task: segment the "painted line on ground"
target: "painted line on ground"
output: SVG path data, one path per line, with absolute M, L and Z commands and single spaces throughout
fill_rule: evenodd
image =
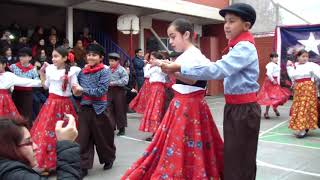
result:
M 320 150 L 320 148 L 318 147 L 307 146 L 295 144 L 286 143 L 273 141 L 261 140 L 258 141 L 261 142 L 275 144 L 284 145 L 298 147 L 302 148 L 313 149 Z
M 260 137 L 260 138 L 264 138 L 276 136 L 294 136 L 294 134 L 284 133 L 270 132 L 268 134 L 264 134 L 266 135 Z M 308 139 L 311 139 L 320 140 L 320 137 L 311 136 L 307 136 Z
M 269 132 L 277 128 L 287 122 L 289 121 L 287 120 L 284 121 L 276 125 L 271 128 L 267 129 L 267 130 L 262 132 L 262 133 L 259 134 L 259 138 L 260 137 Z
M 257 159 L 257 164 L 258 166 L 267 167 L 275 169 L 285 170 L 284 171 L 297 173 L 311 176 L 320 177 L 320 174 L 318 173 L 311 172 L 300 170 L 289 168 L 284 167 L 276 165 L 275 165 L 268 163 L 258 160 Z

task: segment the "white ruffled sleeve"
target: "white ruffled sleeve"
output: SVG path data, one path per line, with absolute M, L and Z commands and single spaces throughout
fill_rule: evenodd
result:
M 273 74 L 273 70 L 274 68 L 272 64 L 270 63 L 268 63 L 266 67 L 266 74 L 270 81 L 274 81 Z
M 318 64 L 311 62 L 310 61 L 310 65 L 312 69 L 311 71 L 313 76 L 318 77 L 316 78 L 320 79 L 320 66 Z
M 14 81 L 14 85 L 18 86 L 27 87 L 39 87 L 43 86 L 41 84 L 41 80 L 37 79 L 38 80 L 26 78 L 20 77 L 10 72 L 11 73 L 8 73 L 9 78 Z

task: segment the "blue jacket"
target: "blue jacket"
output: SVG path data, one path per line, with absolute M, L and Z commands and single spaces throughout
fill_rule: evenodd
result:
M 144 70 L 143 72 L 144 63 L 143 59 L 142 59 L 137 56 L 135 56 L 132 61 L 133 61 L 134 69 L 135 69 L 136 77 L 144 77 Z

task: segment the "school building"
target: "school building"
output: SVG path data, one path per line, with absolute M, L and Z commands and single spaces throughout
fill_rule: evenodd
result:
M 9 25 L 15 22 L 22 26 L 35 26 L 40 25 L 45 27 L 49 27 L 53 25 L 65 33 L 65 37 L 69 39 L 71 46 L 76 39 L 76 34 L 80 33 L 84 27 L 88 27 L 94 38 L 96 40 L 105 47 L 107 52 L 116 51 L 121 54 L 122 59 L 130 58 L 133 50 L 140 47 L 145 51 L 156 43 L 160 49 L 167 50 L 171 50 L 169 45 L 166 31 L 170 22 L 179 17 L 188 19 L 194 24 L 195 34 L 195 43 L 208 58 L 215 61 L 221 58 L 223 49 L 228 45 L 224 35 L 223 24 L 223 19 L 219 14 L 219 10 L 233 2 L 226 0 L 9 0 L 5 0 L 0 3 L 1 14 L 0 19 L 2 25 Z M 259 82 L 263 81 L 265 74 L 265 66 L 269 60 L 268 56 L 273 47 L 273 34 L 269 35 L 260 35 L 256 36 L 256 45 L 258 49 L 260 64 L 260 77 Z M 218 95 L 223 94 L 223 85 L 222 81 L 210 81 L 208 88 L 208 95 Z M 134 35 L 126 34 L 118 30 L 117 26 L 125 27 L 127 22 L 131 23 L 130 28 L 126 30 Z M 135 24 L 138 18 L 138 30 Z M 120 15 L 124 18 L 119 20 Z

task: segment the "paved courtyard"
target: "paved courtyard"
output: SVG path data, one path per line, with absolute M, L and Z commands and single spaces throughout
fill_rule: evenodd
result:
M 261 124 L 257 161 L 258 167 L 257 176 L 257 180 L 320 180 L 320 130 L 311 131 L 309 136 L 303 139 L 298 139 L 293 136 L 291 131 L 287 128 L 289 116 L 288 114 L 291 103 L 291 101 L 279 108 L 281 115 L 280 117 L 276 117 L 271 109 L 270 113 L 271 119 L 268 120 L 262 119 Z M 115 138 L 117 149 L 117 158 L 112 169 L 107 171 L 102 170 L 103 165 L 99 165 L 97 156 L 95 156 L 95 161 L 94 168 L 88 172 L 90 173 L 84 180 L 118 180 L 126 170 L 135 160 L 141 156 L 145 148 L 148 146 L 149 142 L 143 140 L 151 134 L 139 132 L 138 130 L 140 115 L 134 113 L 132 114 L 128 114 L 128 122 L 129 126 L 127 129 L 126 136 L 118 137 Z M 215 122 L 218 127 L 221 134 L 222 134 L 222 127 L 224 100 L 222 97 L 207 97 Z M 263 107 L 262 112 L 263 112 L 265 107 Z

